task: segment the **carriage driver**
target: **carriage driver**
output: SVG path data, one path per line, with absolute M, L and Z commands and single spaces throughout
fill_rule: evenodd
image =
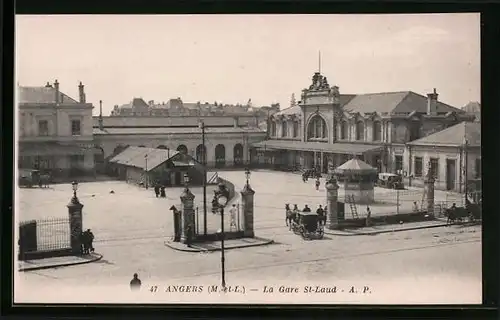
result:
M 321 225 L 323 225 L 324 217 L 325 212 L 323 208 L 322 209 L 322 205 L 319 205 L 318 209 L 316 211 L 317 215 L 318 213 L 319 218 L 318 223 Z

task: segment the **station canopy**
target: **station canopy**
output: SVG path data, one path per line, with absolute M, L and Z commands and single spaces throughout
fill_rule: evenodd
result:
M 173 151 L 166 149 L 161 149 L 130 146 L 124 150 L 113 158 L 109 160 L 109 162 L 126 166 L 134 167 L 142 169 L 148 172 L 153 170 L 165 162 L 170 161 L 175 167 L 184 166 L 195 166 L 195 161 L 191 156 L 183 154 L 177 151 Z
M 257 148 L 260 150 L 269 150 L 273 149 L 284 150 L 311 151 L 344 154 L 352 154 L 361 155 L 366 152 L 378 150 L 382 148 L 381 146 L 373 145 L 349 143 L 336 143 L 308 142 L 281 140 L 275 140 L 271 139 L 252 144 L 252 146 Z

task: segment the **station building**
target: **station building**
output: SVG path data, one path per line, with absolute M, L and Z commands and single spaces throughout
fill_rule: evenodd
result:
M 424 96 L 411 91 L 362 94 L 341 94 L 338 86 L 330 86 L 326 77 L 317 72 L 313 75 L 311 86 L 302 90 L 301 99 L 297 104 L 272 115 L 268 122 L 269 139 L 253 144 L 253 151 L 256 161 L 289 168 L 317 168 L 326 173 L 329 160 L 337 167 L 355 156 L 376 168 L 381 172 L 402 172 L 406 143 L 414 141 L 457 124 L 463 121 L 473 121 L 474 116 L 440 101 L 436 90 Z

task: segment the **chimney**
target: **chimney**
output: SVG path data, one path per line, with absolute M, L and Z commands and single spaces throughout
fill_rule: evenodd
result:
M 427 115 L 436 115 L 437 113 L 437 103 L 438 95 L 436 91 L 436 88 L 434 88 L 432 93 L 427 94 Z
M 104 128 L 103 124 L 102 107 L 102 100 L 99 100 L 100 109 L 99 118 L 98 123 L 99 121 L 99 129 L 102 131 Z
M 51 88 L 52 86 L 48 81 L 45 86 L 47 88 Z
M 86 103 L 84 88 L 84 86 L 81 81 L 79 84 L 79 102 L 82 103 Z
M 54 83 L 55 93 L 55 103 L 58 104 L 62 101 L 60 101 L 60 97 L 59 84 L 57 78 Z

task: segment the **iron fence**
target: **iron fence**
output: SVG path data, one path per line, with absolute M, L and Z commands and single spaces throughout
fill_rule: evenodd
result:
M 69 218 L 50 218 L 52 219 L 35 220 L 36 227 L 30 233 L 35 232 L 36 242 L 36 251 L 47 251 L 56 250 L 67 249 L 71 248 L 70 237 L 70 223 Z
M 224 228 L 225 232 L 236 232 L 243 231 L 243 216 L 242 218 L 243 211 L 239 203 L 235 205 L 234 214 L 232 210 L 232 206 L 224 208 Z M 207 227 L 206 234 L 214 234 L 221 229 L 221 214 L 219 209 L 214 210 L 210 204 L 207 204 Z M 195 233 L 198 235 L 204 235 L 205 232 L 204 227 L 204 217 L 203 206 L 199 206 L 195 208 Z

